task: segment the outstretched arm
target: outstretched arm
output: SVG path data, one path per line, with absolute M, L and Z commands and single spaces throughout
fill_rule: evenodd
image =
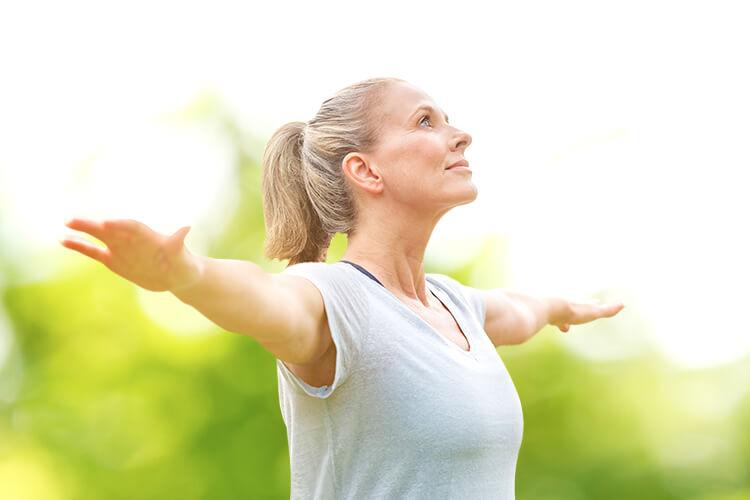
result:
M 287 330 L 289 314 L 287 310 L 288 306 L 272 275 L 253 262 L 241 260 L 212 258 L 194 254 L 191 258 L 198 271 L 195 280 L 181 286 L 169 289 L 178 299 L 194 308 L 224 330 L 252 337 L 263 345 L 269 342 L 278 342 L 283 339 L 279 332 Z
M 289 314 L 287 302 L 293 298 L 278 285 L 274 277 L 252 262 L 239 260 L 217 259 L 191 254 L 184 245 L 184 239 L 190 227 L 183 227 L 170 236 L 164 235 L 135 220 L 123 219 L 98 221 L 76 218 L 66 222 L 67 227 L 90 234 L 106 244 L 105 249 L 71 236 L 61 240 L 63 246 L 77 251 L 103 264 L 112 271 L 143 288 L 153 291 L 169 291 L 182 301 L 192 306 L 209 319 L 225 330 L 253 337 L 261 343 L 281 342 L 285 331 L 300 330 L 296 315 Z
M 519 344 L 528 340 L 548 324 L 556 326 L 563 332 L 567 332 L 572 324 L 581 324 L 600 318 L 613 316 L 623 308 L 625 304 L 602 304 L 594 302 L 574 302 L 558 297 L 537 297 L 524 293 L 503 288 L 479 289 L 485 301 L 486 311 L 484 328 L 494 346 Z

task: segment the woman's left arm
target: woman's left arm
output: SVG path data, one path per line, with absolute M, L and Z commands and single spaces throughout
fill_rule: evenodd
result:
M 603 304 L 595 301 L 579 302 L 569 301 L 563 298 L 550 296 L 536 297 L 521 292 L 500 288 L 479 290 L 485 301 L 486 309 L 484 329 L 494 346 L 519 344 L 528 340 L 548 324 L 556 326 L 563 332 L 567 332 L 572 324 L 583 324 L 600 318 L 613 316 L 625 306 L 621 303 Z

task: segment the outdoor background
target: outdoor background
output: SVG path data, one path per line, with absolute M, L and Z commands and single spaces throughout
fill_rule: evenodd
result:
M 348 84 L 377 75 L 402 77 L 426 91 L 474 141 L 466 151 L 480 195 L 475 202 L 452 209 L 437 226 L 426 255 L 425 271 L 445 273 L 478 288 L 506 287 L 534 293 L 625 302 L 626 308 L 615 317 L 572 328 L 567 334 L 548 326 L 525 344 L 498 348 L 518 390 L 524 411 L 524 434 L 515 484 L 518 499 L 750 499 L 750 371 L 748 194 L 750 85 L 747 69 L 750 15 L 743 2 L 320 2 L 212 3 L 20 2 L 0 8 L 0 500 L 289 498 L 290 476 L 286 434 L 279 407 L 274 357 L 251 339 L 222 330 L 170 294 L 145 291 L 59 243 L 67 217 L 134 218 L 165 234 L 191 224 L 186 242 L 191 251 L 217 258 L 248 260 L 276 273 L 287 264 L 262 257 L 264 232 L 259 161 L 267 138 L 284 122 L 311 119 L 323 101 Z M 347 245 L 341 233 L 333 241 L 327 260 L 337 262 Z

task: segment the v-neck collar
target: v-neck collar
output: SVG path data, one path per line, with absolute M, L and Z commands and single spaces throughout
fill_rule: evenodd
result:
M 448 304 L 453 305 L 449 297 L 446 297 L 442 289 L 436 286 L 431 282 L 431 278 L 425 275 L 426 288 L 437 298 L 454 318 L 464 335 L 470 348 L 468 352 L 447 338 L 441 333 L 436 330 L 433 326 L 408 307 L 389 290 L 373 276 L 368 272 L 366 277 L 358 264 L 355 269 L 352 262 L 347 262 L 339 261 L 334 264 L 342 264 L 349 268 L 358 275 L 366 279 L 366 281 L 380 289 L 400 307 L 418 321 L 425 326 L 436 335 L 445 343 L 450 345 L 454 349 L 460 352 L 465 356 L 477 361 L 475 343 L 469 335 L 463 318 L 456 314 Z

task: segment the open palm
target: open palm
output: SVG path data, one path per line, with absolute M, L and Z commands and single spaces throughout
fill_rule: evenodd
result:
M 195 257 L 184 247 L 184 239 L 191 226 L 182 227 L 173 234 L 168 236 L 154 231 L 143 223 L 129 219 L 115 219 L 98 221 L 73 217 L 64 224 L 72 229 L 90 234 L 105 244 L 105 248 L 94 245 L 74 236 L 69 236 L 59 241 L 62 245 L 100 262 L 115 273 L 147 290 L 156 291 L 165 291 L 184 286 L 197 278 L 197 267 Z

